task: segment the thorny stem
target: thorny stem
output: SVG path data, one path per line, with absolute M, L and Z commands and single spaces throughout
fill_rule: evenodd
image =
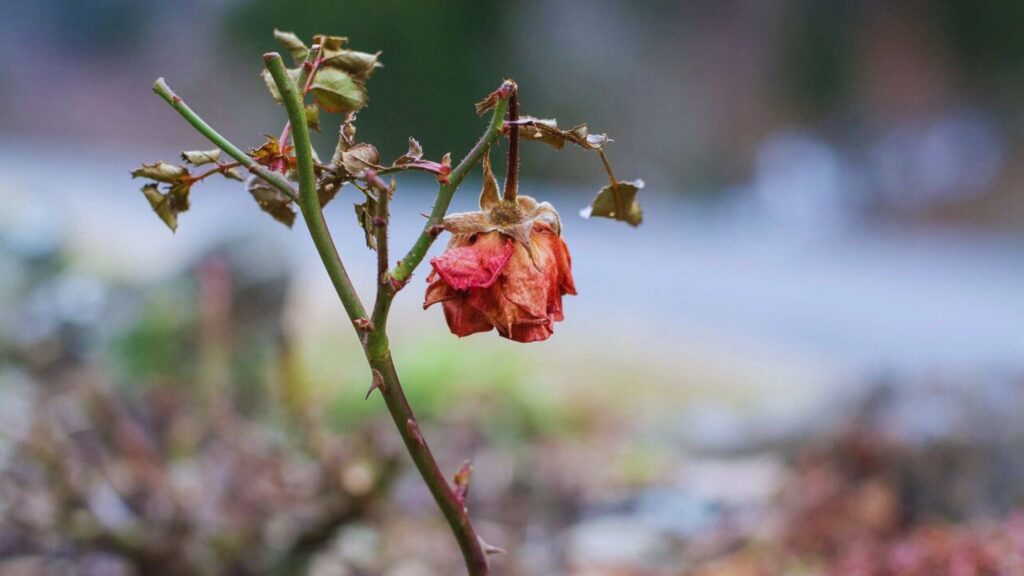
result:
M 341 260 L 323 216 L 317 192 L 309 131 L 301 99 L 289 77 L 280 56 L 275 53 L 264 54 L 265 64 L 279 90 L 293 129 L 293 137 L 299 180 L 299 205 L 311 236 L 330 278 L 347 313 L 357 330 L 362 330 L 359 320 L 367 320 L 366 313 Z
M 448 176 L 448 182 L 440 186 L 433 208 L 424 229 L 408 253 L 396 266 L 391 273 L 395 283 L 401 285 L 406 282 L 423 259 L 437 236 L 437 226 L 441 224 L 449 206 L 455 191 L 469 172 L 480 160 L 487 149 L 502 135 L 503 121 L 509 100 L 501 99 L 494 106 L 493 114 L 487 129 L 471 150 Z M 515 86 L 511 81 L 506 81 L 506 85 Z
M 508 102 L 508 121 L 510 125 L 508 136 L 508 158 L 503 197 L 506 202 L 514 202 L 516 199 L 518 186 L 519 156 L 519 128 L 515 123 L 519 120 L 518 107 L 518 101 L 517 92 L 513 90 Z
M 380 320 L 380 325 L 368 324 L 361 304 L 351 285 L 323 219 L 317 195 L 309 134 L 301 99 L 289 78 L 279 55 L 272 53 L 264 55 L 265 63 L 281 95 L 292 126 L 300 180 L 300 206 L 312 237 L 345 308 L 358 332 L 368 329 L 364 343 L 364 349 L 374 377 L 374 386 L 380 389 L 390 414 L 419 472 L 449 524 L 462 552 L 470 576 L 488 576 L 489 568 L 484 545 L 475 532 L 466 509 L 439 468 L 422 434 L 418 423 L 404 393 L 392 360 L 384 328 L 388 308 L 395 292 L 390 276 L 381 273 L 374 316 Z M 500 136 L 506 102 L 502 99 L 495 107 L 494 117 L 483 137 L 452 173 L 448 182 L 441 187 L 428 226 L 410 252 L 407 267 L 398 266 L 395 271 L 404 271 L 401 281 L 406 280 L 434 240 L 432 229 L 443 218 L 455 190 L 489 145 Z M 387 268 L 387 186 L 380 193 L 377 217 L 383 217 L 383 224 L 377 228 L 378 251 L 384 250 L 384 258 L 377 263 L 383 273 Z M 379 187 L 379 178 L 374 174 L 367 182 L 374 186 Z
M 259 164 L 215 130 L 200 117 L 178 96 L 172 91 L 163 78 L 158 78 L 153 87 L 154 92 L 160 96 L 200 133 L 250 171 L 292 199 L 297 201 L 298 197 L 291 185 L 283 176 L 268 169 Z

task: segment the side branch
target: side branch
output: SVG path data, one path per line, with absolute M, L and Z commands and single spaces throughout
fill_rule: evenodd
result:
M 479 161 L 486 150 L 502 135 L 504 118 L 509 101 L 503 97 L 496 102 L 490 122 L 485 132 L 471 150 L 453 170 L 448 178 L 448 182 L 440 187 L 432 210 L 424 229 L 410 250 L 390 274 L 399 285 L 408 281 L 415 269 L 422 261 L 437 235 L 437 226 L 442 222 L 456 190 L 466 176 Z M 506 81 L 507 86 L 512 81 Z
M 279 190 L 293 200 L 298 201 L 294 188 L 281 174 L 270 170 L 259 164 L 215 130 L 192 110 L 182 99 L 173 92 L 162 76 L 154 84 L 153 91 L 166 101 L 173 108 L 191 125 L 205 137 L 250 171 Z

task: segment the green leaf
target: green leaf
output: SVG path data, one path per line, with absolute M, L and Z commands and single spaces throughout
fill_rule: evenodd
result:
M 319 105 L 318 107 L 315 103 L 305 104 L 305 114 L 308 126 L 312 130 L 319 132 L 320 128 Z
M 373 250 L 377 250 L 377 245 L 375 233 L 375 227 L 373 222 L 374 216 L 377 210 L 377 200 L 368 194 L 365 203 L 354 204 L 355 213 L 359 224 L 364 231 L 367 247 Z
M 318 104 L 325 110 L 331 113 L 348 113 L 357 111 L 366 104 L 366 92 L 364 86 L 351 75 L 337 68 L 324 68 L 318 71 L 311 86 L 311 90 Z
M 141 190 L 154 211 L 173 233 L 177 230 L 177 217 L 179 213 L 187 211 L 190 206 L 189 199 L 190 183 L 179 182 L 170 186 L 166 193 L 161 193 L 157 184 L 151 183 L 144 186 Z
M 251 176 L 247 182 L 246 187 L 261 209 L 269 214 L 276 220 L 290 227 L 294 224 L 296 213 L 292 206 L 292 200 L 276 188 L 255 176 Z
M 133 177 L 143 177 L 160 182 L 173 183 L 179 182 L 190 175 L 187 168 L 159 161 L 151 164 L 143 164 L 141 168 L 135 170 L 131 173 Z
M 282 98 L 273 79 L 268 70 L 264 69 L 261 73 L 261 76 L 265 83 L 271 95 L 276 102 L 280 104 L 282 103 Z M 298 79 L 301 71 L 301 67 L 286 70 L 289 77 L 301 94 L 301 89 L 298 85 Z
M 295 65 L 301 65 L 308 53 L 308 47 L 294 33 L 282 31 L 275 29 L 273 33 L 275 40 L 287 48 L 293 60 Z
M 601 189 L 589 207 L 583 209 L 580 213 L 584 218 L 597 217 L 604 217 L 626 222 L 633 226 L 638 226 L 642 221 L 642 211 L 637 199 L 637 192 L 645 186 L 643 180 L 633 181 L 616 181 Z
M 220 149 L 211 149 L 213 150 L 199 151 L 185 151 L 180 154 L 183 161 L 194 166 L 198 166 L 206 164 L 215 163 L 219 162 L 219 159 L 221 151 Z

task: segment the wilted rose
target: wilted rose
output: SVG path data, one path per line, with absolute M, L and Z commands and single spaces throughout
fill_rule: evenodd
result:
M 433 271 L 429 275 L 424 307 L 441 302 L 450 331 L 460 337 L 496 329 L 501 336 L 520 342 L 545 341 L 553 332 L 553 323 L 563 319 L 562 295 L 576 293 L 571 271 L 571 258 L 566 244 L 560 235 L 561 227 L 557 212 L 547 203 L 540 203 L 527 196 L 519 196 L 514 203 L 499 201 L 496 183 L 485 155 L 485 183 L 481 198 L 481 211 L 452 215 L 445 219 L 444 228 L 454 234 L 444 254 L 431 260 Z

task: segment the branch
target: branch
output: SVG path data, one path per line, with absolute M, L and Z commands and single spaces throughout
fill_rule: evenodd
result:
M 288 75 L 280 56 L 276 53 L 264 54 L 265 64 L 280 93 L 292 127 L 299 181 L 299 205 L 313 241 L 344 308 L 357 331 L 363 330 L 368 319 L 364 308 L 341 260 L 323 216 L 317 193 L 309 131 L 301 99 Z
M 508 99 L 499 99 L 494 106 L 493 114 L 487 129 L 472 149 L 455 168 L 448 177 L 448 182 L 440 187 L 430 216 L 423 231 L 407 254 L 392 271 L 391 276 L 399 286 L 407 282 L 416 268 L 422 261 L 437 235 L 437 226 L 442 222 L 455 191 L 469 172 L 480 160 L 483 154 L 502 134 L 503 122 L 508 104 Z
M 503 197 L 506 202 L 515 202 L 517 196 L 518 186 L 519 158 L 519 128 L 513 125 L 509 132 L 508 139 L 508 149 L 507 166 Z M 519 118 L 517 93 L 513 90 L 508 102 L 508 122 L 514 124 Z
M 169 104 L 191 125 L 204 136 L 254 174 L 279 190 L 293 200 L 299 201 L 294 189 L 284 176 L 270 170 L 259 164 L 215 130 L 200 117 L 178 96 L 171 89 L 161 76 L 154 84 L 153 91 L 160 96 Z

